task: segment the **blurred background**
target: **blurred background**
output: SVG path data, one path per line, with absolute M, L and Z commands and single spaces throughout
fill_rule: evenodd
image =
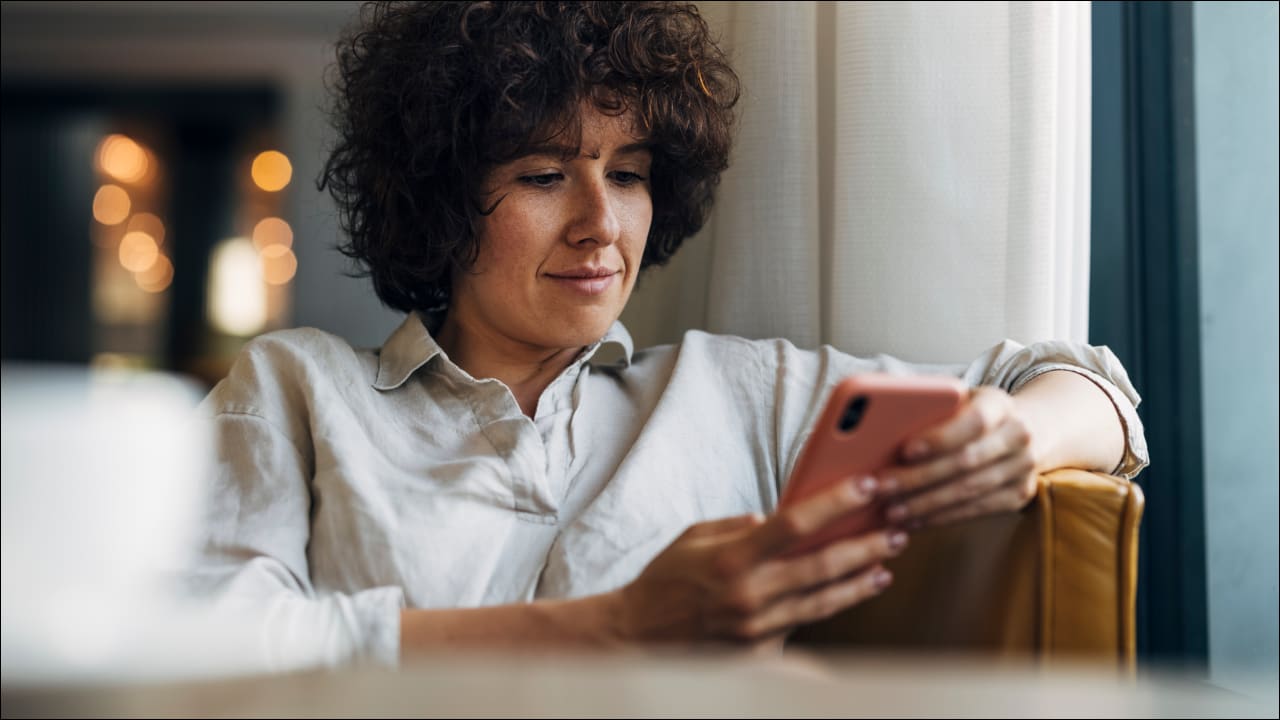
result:
M 326 146 L 324 71 L 331 62 L 333 40 L 359 9 L 351 2 L 249 3 L 193 2 L 6 2 L 3 6 L 3 360 L 174 370 L 210 386 L 224 375 L 238 347 L 249 337 L 284 326 L 311 325 L 333 331 L 359 345 L 378 345 L 398 318 L 382 309 L 365 282 L 345 276 L 350 267 L 333 249 L 340 235 L 332 202 L 315 188 Z
M 155 370 L 190 379 L 185 398 L 194 402 L 224 375 L 239 346 L 257 334 L 281 327 L 314 326 L 366 347 L 378 345 L 398 322 L 334 248 L 342 236 L 333 202 L 315 187 L 328 146 L 325 79 L 334 40 L 360 11 L 356 2 L 6 2 L 0 5 L 2 136 L 0 211 L 0 354 L 7 368 L 29 364 Z M 1277 18 L 1275 3 L 1092 3 L 1092 189 L 1089 341 L 1115 349 L 1140 390 L 1154 465 L 1139 479 L 1147 489 L 1139 605 L 1139 652 L 1144 659 L 1209 665 L 1220 683 L 1242 667 L 1275 678 L 1277 663 L 1277 246 Z M 704 277 L 712 245 L 693 241 L 668 269 L 645 279 L 624 316 L 640 347 L 706 324 Z M 22 442 L 12 427 L 31 420 L 43 394 L 14 394 L 5 376 L 6 506 L 12 477 L 8 457 Z M 726 25 L 736 3 L 707 3 L 706 16 Z M 157 478 L 172 479 L 174 466 L 156 462 Z M 153 448 L 178 440 L 158 434 L 146 438 Z M 5 553 L 22 551 L 6 534 Z

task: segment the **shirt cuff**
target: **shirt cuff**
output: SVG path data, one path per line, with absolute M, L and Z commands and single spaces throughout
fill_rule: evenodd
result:
M 374 664 L 395 668 L 400 661 L 399 616 L 404 604 L 403 589 L 387 586 L 349 594 L 321 595 L 312 599 L 283 591 L 270 601 L 263 619 L 262 636 L 267 657 L 266 665 L 274 672 L 319 667 L 339 667 L 353 664 Z

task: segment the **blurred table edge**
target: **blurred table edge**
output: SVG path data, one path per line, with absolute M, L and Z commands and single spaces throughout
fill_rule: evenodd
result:
M 312 717 L 415 716 L 464 717 L 495 716 L 705 716 L 1154 717 L 1276 717 L 1277 698 L 1275 676 L 1259 678 L 1257 693 L 1243 694 L 1211 685 L 1199 672 L 1129 672 L 1095 666 L 1002 661 L 973 657 L 860 654 L 792 654 L 768 658 L 747 656 L 652 654 L 601 655 L 465 653 L 416 658 L 397 669 L 366 667 L 217 679 L 130 683 L 18 685 L 6 681 L 0 693 L 3 717 Z

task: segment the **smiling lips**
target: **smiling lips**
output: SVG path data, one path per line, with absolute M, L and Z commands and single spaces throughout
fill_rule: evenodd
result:
M 567 288 L 586 295 L 598 295 L 606 291 L 614 282 L 620 271 L 604 268 L 582 267 L 555 273 L 548 273 L 547 277 Z

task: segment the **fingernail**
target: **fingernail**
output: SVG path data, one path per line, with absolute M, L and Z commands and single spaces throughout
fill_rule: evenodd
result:
M 892 573 L 886 569 L 880 568 L 882 569 L 877 570 L 874 577 L 874 583 L 879 588 L 887 587 L 892 581 Z
M 892 522 L 898 522 L 906 518 L 908 511 L 905 505 L 897 504 L 888 508 L 886 515 L 887 519 Z
M 928 452 L 928 445 L 925 441 L 919 440 L 910 442 L 906 449 L 906 454 L 908 458 L 912 459 L 920 457 Z
M 871 494 L 875 492 L 877 488 L 877 480 L 873 477 L 864 477 L 857 481 L 858 486 L 864 493 Z
M 866 496 L 861 487 L 859 480 L 855 479 L 848 479 L 842 485 L 836 486 L 847 500 L 858 501 L 862 500 Z
M 906 546 L 908 541 L 908 535 L 904 532 L 898 531 L 891 534 L 888 540 L 888 544 L 891 550 L 895 551 L 900 550 Z

